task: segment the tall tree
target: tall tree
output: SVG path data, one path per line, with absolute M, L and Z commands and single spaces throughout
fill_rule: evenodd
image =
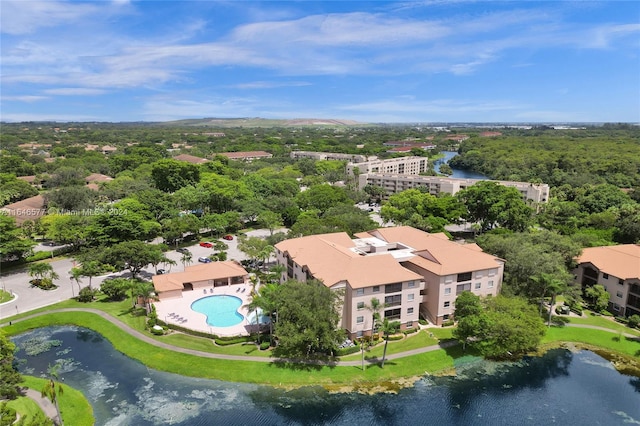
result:
M 279 341 L 273 354 L 283 357 L 314 357 L 318 354 L 334 354 L 340 341 L 344 340 L 344 332 L 338 328 L 340 317 L 337 309 L 340 299 L 339 293 L 331 290 L 319 281 L 309 281 L 305 283 L 294 281 L 287 281 L 281 285 L 277 294 L 277 316 L 276 335 Z
M 153 262 L 158 260 L 163 255 L 162 248 L 158 245 L 148 244 L 141 241 L 133 240 L 135 241 L 126 241 L 115 245 L 106 249 L 103 255 L 103 262 L 111 265 L 119 269 L 128 269 L 131 273 L 134 280 L 142 269 Z
M 167 192 L 173 192 L 183 187 L 190 185 L 194 185 L 198 183 L 200 178 L 199 166 L 187 162 L 170 159 L 163 159 L 153 163 L 151 174 L 156 187 L 161 190 Z
M 385 318 L 381 324 L 380 329 L 382 332 L 385 341 L 384 345 L 383 356 L 381 362 L 381 368 L 383 368 L 385 363 L 388 344 L 389 336 L 398 332 L 400 328 L 400 321 L 392 321 L 392 322 Z
M 14 363 L 14 355 L 16 350 L 16 346 L 11 340 L 7 338 L 3 330 L 0 329 L 0 399 L 14 399 L 20 395 L 20 388 L 19 384 L 22 382 L 22 378 L 16 369 Z
M 35 241 L 22 235 L 19 228 L 16 225 L 15 218 L 0 213 L 0 261 L 19 259 L 27 256 L 32 252 L 32 248 L 36 245 Z

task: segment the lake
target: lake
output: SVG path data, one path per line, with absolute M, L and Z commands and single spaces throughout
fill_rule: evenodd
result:
M 411 387 L 394 394 L 363 395 L 359 394 L 330 394 L 317 386 L 288 391 L 262 386 L 191 378 L 152 370 L 116 351 L 108 341 L 93 331 L 73 326 L 39 328 L 12 338 L 19 348 L 17 356 L 21 373 L 38 376 L 46 372 L 48 365 L 60 363 L 59 375 L 65 383 L 83 392 L 93 407 L 97 425 L 184 425 L 195 426 L 218 425 L 492 425 L 535 425 L 555 423 L 562 425 L 595 425 L 640 424 L 640 379 L 619 374 L 608 361 L 589 351 L 572 352 L 562 349 L 550 351 L 545 356 L 525 359 L 517 363 L 494 363 L 476 360 L 457 367 L 458 377 L 425 377 Z
M 447 177 L 457 178 L 474 179 L 480 179 L 484 180 L 489 178 L 482 174 L 473 172 L 468 170 L 452 168 L 452 175 Z M 458 154 L 454 151 L 443 151 L 440 153 L 444 155 L 444 157 L 434 162 L 434 171 L 439 172 L 440 165 L 445 164 L 452 158 Z

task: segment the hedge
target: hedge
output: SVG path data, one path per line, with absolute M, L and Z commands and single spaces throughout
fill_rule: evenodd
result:
M 336 356 L 344 356 L 352 354 L 360 351 L 361 349 L 359 345 L 355 345 L 355 346 L 346 347 L 344 348 L 340 348 L 336 350 Z

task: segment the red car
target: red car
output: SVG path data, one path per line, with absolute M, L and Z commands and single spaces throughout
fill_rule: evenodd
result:
M 222 237 L 224 240 L 233 240 L 233 236 L 231 235 L 226 235 Z
M 198 244 L 202 247 L 211 248 L 213 247 L 213 244 L 209 242 L 201 242 Z

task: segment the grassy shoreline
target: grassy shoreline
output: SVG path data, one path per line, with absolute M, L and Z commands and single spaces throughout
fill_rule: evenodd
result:
M 74 325 L 91 329 L 110 341 L 116 350 L 154 369 L 187 376 L 232 382 L 243 382 L 289 389 L 307 386 L 321 386 L 331 392 L 360 392 L 364 393 L 395 392 L 414 383 L 426 375 L 455 374 L 455 361 L 470 356 L 459 345 L 386 361 L 384 370 L 377 364 L 369 364 L 363 372 L 360 365 L 339 366 L 288 364 L 273 361 L 237 361 L 186 354 L 158 347 L 138 339 L 95 313 L 74 311 L 46 313 L 54 309 L 89 307 L 98 309 L 123 322 L 139 332 L 144 329 L 144 319 L 129 314 L 129 301 L 118 304 L 80 304 L 74 301 L 66 301 L 39 310 L 39 316 L 17 321 L 22 318 L 33 315 L 35 311 L 11 317 L 12 324 L 2 328 L 10 336 L 37 328 L 59 325 Z M 583 349 L 590 350 L 609 360 L 620 373 L 640 377 L 640 332 L 602 318 L 571 319 L 574 323 L 607 328 L 611 331 L 572 327 L 550 327 L 544 337 L 538 355 L 559 346 L 570 350 Z M 227 355 L 243 354 L 264 356 L 238 344 L 236 348 L 215 346 L 207 339 L 184 335 L 155 336 L 148 334 L 153 340 L 212 354 Z M 388 354 L 399 353 L 450 339 L 452 330 L 439 328 L 415 333 L 400 341 L 390 342 Z M 81 393 L 76 391 L 73 403 L 61 402 L 63 417 L 72 416 L 84 418 L 91 416 L 89 404 Z M 366 352 L 366 359 L 380 359 L 381 346 Z M 356 361 L 361 359 L 361 353 L 340 358 L 344 361 Z M 27 378 L 27 386 L 37 389 L 37 378 Z

